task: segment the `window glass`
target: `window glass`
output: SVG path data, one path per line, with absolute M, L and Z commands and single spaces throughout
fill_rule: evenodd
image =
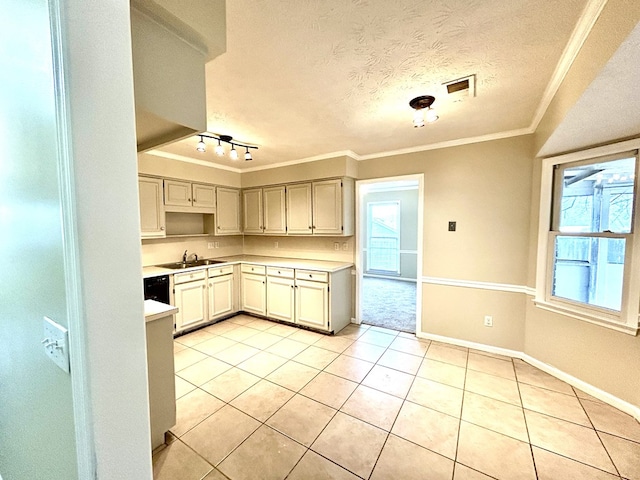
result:
M 631 230 L 634 196 L 633 188 L 635 175 L 635 157 L 563 168 L 556 170 L 556 192 L 560 192 L 560 205 L 556 210 L 556 217 L 553 222 L 555 230 L 568 233 L 590 233 L 610 231 L 620 233 L 629 233 Z
M 586 237 L 566 236 L 557 235 L 555 243 L 555 253 L 553 269 L 553 276 L 552 295 L 571 300 L 617 311 L 621 308 L 624 267 L 625 238 Z

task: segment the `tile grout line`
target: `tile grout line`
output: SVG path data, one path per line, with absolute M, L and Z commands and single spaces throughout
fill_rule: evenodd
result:
M 455 476 L 456 465 L 458 464 L 458 453 L 461 433 L 462 420 L 464 405 L 466 394 L 466 388 L 467 374 L 469 363 L 469 353 L 467 350 L 467 355 L 465 365 L 465 369 L 463 385 L 463 391 L 461 404 L 460 409 L 460 415 L 458 425 L 458 432 L 456 440 L 456 445 L 454 457 L 454 463 L 453 467 L 452 478 L 456 477 Z

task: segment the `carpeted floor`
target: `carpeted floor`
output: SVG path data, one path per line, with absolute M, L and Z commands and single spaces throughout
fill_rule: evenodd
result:
M 416 327 L 415 311 L 416 307 L 416 283 L 398 280 L 367 277 L 363 277 L 361 313 L 363 323 L 405 332 L 415 333 Z

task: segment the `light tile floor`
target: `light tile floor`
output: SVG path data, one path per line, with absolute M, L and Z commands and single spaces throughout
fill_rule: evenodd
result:
M 168 435 L 168 446 L 157 449 L 153 456 L 155 480 L 286 479 L 446 479 L 450 480 L 513 479 L 616 479 L 640 480 L 640 425 L 636 420 L 522 361 L 440 343 L 418 340 L 412 335 L 374 327 L 350 325 L 334 338 L 242 315 L 175 339 L 177 424 Z

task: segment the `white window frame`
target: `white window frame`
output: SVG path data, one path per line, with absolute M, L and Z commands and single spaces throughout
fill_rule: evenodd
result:
M 538 237 L 535 305 L 540 308 L 636 336 L 639 330 L 640 288 L 640 240 L 635 240 L 635 235 L 640 233 L 640 196 L 638 190 L 638 176 L 640 172 L 636 169 L 635 193 L 631 234 L 601 235 L 616 238 L 626 238 L 625 261 L 621 310 L 618 312 L 600 307 L 587 305 L 583 303 L 551 296 L 551 289 L 553 278 L 554 242 L 558 233 L 552 230 L 552 215 L 554 187 L 553 175 L 555 166 L 616 155 L 640 149 L 640 138 L 628 141 L 559 156 L 542 159 Z

